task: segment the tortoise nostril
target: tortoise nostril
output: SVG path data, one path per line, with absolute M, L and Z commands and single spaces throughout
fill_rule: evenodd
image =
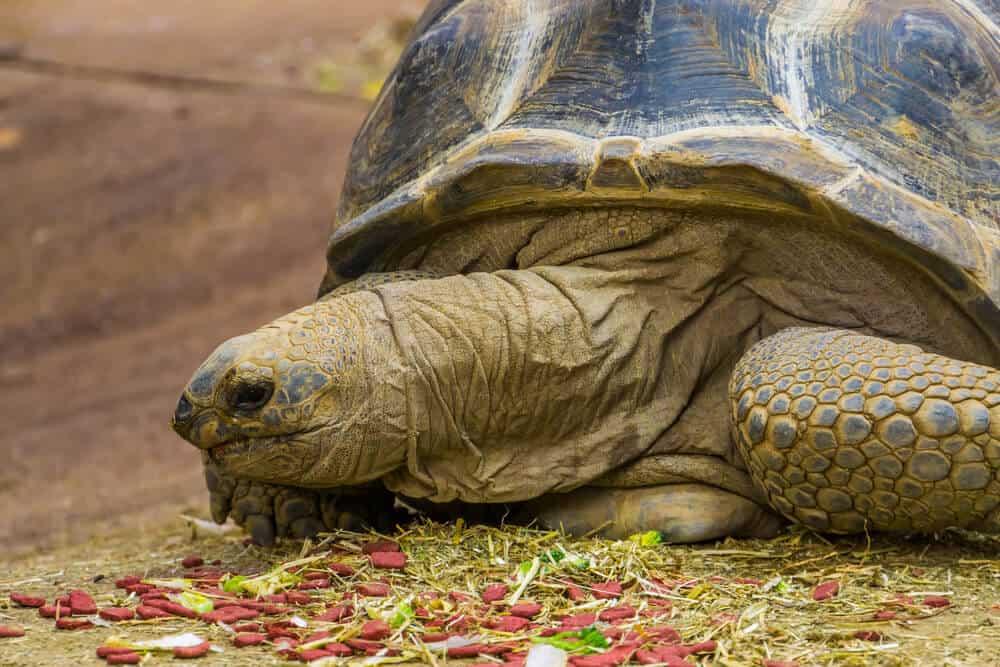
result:
M 240 380 L 233 389 L 230 402 L 233 408 L 242 411 L 251 411 L 260 408 L 270 400 L 274 390 L 274 384 L 271 380 L 264 378 L 256 378 L 252 380 Z
M 185 392 L 180 398 L 176 407 L 173 419 L 175 424 L 185 423 L 190 419 L 194 411 L 194 407 L 187 397 Z

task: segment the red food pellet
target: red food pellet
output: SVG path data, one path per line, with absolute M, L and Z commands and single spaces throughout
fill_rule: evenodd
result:
M 897 615 L 895 611 L 887 610 L 882 610 L 875 613 L 873 619 L 883 621 L 894 620 Z
M 99 616 L 104 619 L 110 621 L 117 622 L 130 620 L 134 618 L 135 613 L 132 609 L 121 607 L 102 608 L 99 612 Z
M 134 652 L 134 649 L 127 647 L 123 647 L 101 646 L 96 649 L 97 656 L 101 658 L 105 658 L 110 655 L 129 653 Z
M 570 600 L 576 602 L 580 602 L 586 600 L 586 594 L 582 588 L 574 584 L 567 584 L 566 589 L 566 593 Z
M 313 602 L 313 598 L 308 594 L 295 591 L 290 591 L 286 593 L 286 601 L 291 604 L 300 605 L 305 605 Z
M 502 616 L 497 619 L 493 625 L 493 629 L 505 632 L 515 633 L 520 631 L 530 625 L 530 622 L 524 618 L 516 616 Z
M 281 593 L 279 594 L 269 595 L 265 598 L 268 602 L 275 603 L 287 603 L 287 597 L 285 593 Z
M 45 605 L 37 609 L 40 616 L 48 618 L 54 618 L 58 616 L 67 616 L 71 614 L 71 612 L 68 608 L 54 605 Z
M 173 655 L 178 658 L 189 659 L 199 658 L 207 655 L 211 647 L 210 643 L 206 641 L 194 646 L 184 647 L 175 647 L 173 650 Z
M 204 564 L 204 560 L 200 556 L 194 555 L 189 555 L 182 560 L 181 563 L 184 568 L 193 568 L 202 566 Z
M 24 636 L 25 632 L 24 629 L 19 626 L 9 625 L 0 625 L 0 638 L 11 638 Z
M 596 613 L 579 613 L 562 618 L 562 626 L 566 628 L 575 629 L 584 628 L 594 624 L 597 619 Z
M 151 591 L 155 588 L 149 584 L 137 583 L 125 586 L 125 590 L 130 593 L 134 593 L 138 595 L 142 595 Z
M 215 607 L 216 609 L 227 608 L 240 608 L 259 611 L 263 611 L 265 607 L 271 606 L 267 603 L 255 600 L 237 599 L 232 600 L 220 600 L 216 602 Z
M 600 621 L 610 622 L 634 617 L 636 613 L 635 609 L 630 606 L 624 605 L 602 610 L 598 617 Z
M 336 574 L 342 576 L 353 576 L 355 572 L 354 568 L 349 565 L 341 563 L 329 563 L 327 567 Z
M 199 618 L 199 613 L 180 604 L 169 600 L 150 600 L 146 602 L 147 606 L 152 606 L 160 609 L 173 615 L 189 618 Z
M 267 638 L 264 634 L 256 633 L 243 633 L 236 636 L 233 641 L 236 646 L 243 647 L 261 644 L 267 640 Z
M 616 582 L 608 582 L 604 583 L 597 583 L 592 586 L 594 597 L 598 599 L 613 599 L 621 597 L 623 589 L 620 583 Z
M 141 578 L 137 576 L 126 576 L 115 581 L 116 587 L 120 588 L 125 589 L 129 586 L 137 584 L 141 582 Z
M 305 643 L 310 643 L 318 640 L 331 638 L 334 635 L 328 631 L 320 631 L 311 634 L 304 638 L 303 641 Z
M 486 652 L 487 646 L 483 644 L 476 643 L 457 647 L 451 647 L 447 649 L 447 656 L 450 658 L 469 658 L 477 656 L 482 653 Z
M 484 602 L 490 603 L 499 601 L 506 597 L 510 588 L 505 584 L 499 583 L 486 586 L 482 593 L 482 598 Z
M 314 620 L 326 622 L 338 622 L 350 618 L 354 612 L 353 607 L 349 605 L 338 605 L 328 609 L 324 612 L 314 617 Z
M 302 582 L 296 586 L 300 590 L 311 590 L 326 589 L 330 587 L 331 583 L 329 579 L 325 579 L 321 580 L 310 580 Z
M 119 653 L 110 655 L 106 657 L 107 664 L 138 664 L 141 660 L 140 654 L 133 652 L 129 652 L 125 653 Z
M 357 592 L 361 595 L 369 597 L 385 597 L 389 595 L 389 585 L 382 583 L 373 582 L 359 584 L 356 588 Z
M 351 655 L 353 652 L 350 647 L 343 643 L 329 643 L 324 646 L 325 649 L 335 656 L 340 657 L 345 657 Z
M 260 612 L 242 607 L 224 607 L 201 615 L 201 620 L 211 623 L 223 622 L 227 624 L 232 624 L 238 621 L 256 619 L 260 614 Z
M 813 600 L 818 601 L 823 601 L 832 598 L 838 594 L 840 586 L 838 581 L 828 581 L 822 583 L 815 587 L 812 594 Z
M 257 632 L 261 631 L 261 623 L 250 622 L 248 623 L 242 623 L 232 626 L 233 630 L 238 633 Z
M 449 637 L 453 636 L 453 633 L 426 633 L 421 637 L 421 641 L 425 643 L 434 643 L 442 641 L 446 641 Z
M 670 667 L 677 666 L 690 667 L 690 663 L 685 660 L 676 652 L 675 647 L 655 646 L 648 650 L 640 650 L 635 653 L 635 659 L 641 664 L 664 664 Z
M 362 548 L 362 553 L 369 555 L 381 552 L 400 552 L 401 548 L 399 544 L 393 541 L 387 540 L 377 540 L 366 543 Z
M 306 662 L 308 662 L 335 655 L 331 652 L 324 649 L 317 648 L 301 651 L 299 653 L 299 658 Z
M 391 634 L 391 629 L 389 625 L 383 621 L 373 620 L 365 623 L 361 628 L 360 637 L 363 639 L 377 641 L 385 639 Z
M 73 614 L 82 615 L 88 615 L 97 613 L 97 606 L 92 596 L 85 591 L 77 589 L 69 592 L 69 605 Z
M 292 613 L 294 610 L 288 607 L 283 607 L 279 605 L 269 604 L 265 604 L 256 609 L 261 613 L 271 615 L 279 615 L 285 613 Z
M 510 608 L 509 612 L 511 615 L 518 616 L 525 618 L 532 618 L 542 611 L 542 607 L 540 604 L 532 602 L 522 602 L 514 605 Z
M 749 585 L 758 587 L 763 586 L 764 582 L 761 580 L 753 578 L 736 577 L 732 579 L 733 582 L 738 584 Z
M 923 605 L 934 608 L 943 608 L 951 605 L 951 601 L 948 597 L 940 596 L 928 596 L 923 599 Z
M 687 655 L 708 652 L 714 652 L 717 648 L 717 642 L 714 640 L 706 640 L 706 641 L 684 646 L 683 648 Z
M 70 599 L 68 595 L 64 596 L 58 597 L 54 600 L 54 605 L 60 606 L 68 610 L 69 610 L 70 606 Z
M 345 642 L 345 644 L 354 650 L 366 653 L 372 655 L 384 648 L 382 643 L 358 639 L 350 639 Z
M 73 630 L 86 629 L 94 627 L 90 621 L 85 619 L 76 619 L 68 617 L 62 617 L 56 620 L 56 628 L 64 630 Z
M 400 570 L 405 568 L 407 558 L 405 553 L 399 552 L 379 551 L 371 554 L 370 558 L 373 566 L 377 568 L 386 569 L 396 569 Z
M 21 607 L 38 608 L 44 606 L 46 601 L 43 597 L 30 596 L 15 592 L 11 592 L 9 596 L 11 601 Z
M 135 610 L 137 615 L 142 619 L 147 620 L 157 618 L 170 617 L 169 613 L 158 608 L 144 605 L 139 605 Z
M 670 642 L 681 642 L 681 635 L 676 629 L 670 626 L 657 626 L 655 627 L 648 628 L 645 632 L 647 636 L 663 641 Z
M 882 635 L 880 632 L 869 630 L 857 630 L 853 636 L 858 639 L 866 641 L 878 641 L 882 639 Z
M 304 579 L 309 580 L 320 580 L 329 581 L 329 575 L 323 572 L 311 571 L 303 574 Z
M 290 630 L 281 628 L 276 628 L 267 632 L 268 639 L 274 641 L 274 640 L 287 638 L 288 639 L 298 640 L 298 634 Z

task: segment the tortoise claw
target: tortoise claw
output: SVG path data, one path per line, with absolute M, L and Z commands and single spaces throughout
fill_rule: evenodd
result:
M 210 509 L 213 520 L 220 525 L 226 522 L 231 510 L 231 501 L 236 485 L 236 479 L 221 474 L 217 467 L 211 464 L 206 464 L 204 468 L 204 476 L 210 496 Z
M 403 517 L 394 507 L 394 496 L 382 487 L 375 485 L 364 487 L 326 491 L 316 491 L 293 487 L 274 485 L 232 477 L 210 462 L 205 462 L 205 477 L 210 496 L 210 507 L 213 520 L 221 524 L 229 517 L 249 531 L 254 542 L 259 545 L 272 546 L 278 538 L 288 537 L 299 539 L 311 537 L 324 530 L 344 529 L 358 531 L 370 529 L 385 531 L 392 529 Z
M 254 514 L 246 518 L 245 527 L 249 532 L 254 543 L 260 546 L 273 546 L 275 542 L 275 528 L 273 520 L 269 517 L 261 514 Z

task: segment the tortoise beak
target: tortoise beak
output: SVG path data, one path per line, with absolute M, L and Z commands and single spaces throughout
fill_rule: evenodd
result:
M 182 438 L 200 449 L 208 449 L 231 439 L 235 434 L 219 417 L 213 409 L 198 409 L 189 398 L 186 391 L 180 397 L 171 422 L 171 427 Z

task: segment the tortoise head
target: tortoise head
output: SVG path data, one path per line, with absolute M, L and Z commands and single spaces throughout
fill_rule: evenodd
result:
M 393 382 L 372 382 L 371 368 L 378 363 L 384 370 L 387 341 L 379 324 L 363 313 L 370 295 L 357 294 L 332 300 L 321 301 L 295 311 L 251 333 L 226 340 L 199 367 L 181 395 L 172 422 L 173 429 L 186 440 L 205 451 L 207 457 L 235 476 L 269 482 L 324 487 L 358 483 L 380 476 L 402 461 L 402 449 L 391 446 L 393 438 L 382 430 L 391 422 L 381 415 L 390 402 Z

